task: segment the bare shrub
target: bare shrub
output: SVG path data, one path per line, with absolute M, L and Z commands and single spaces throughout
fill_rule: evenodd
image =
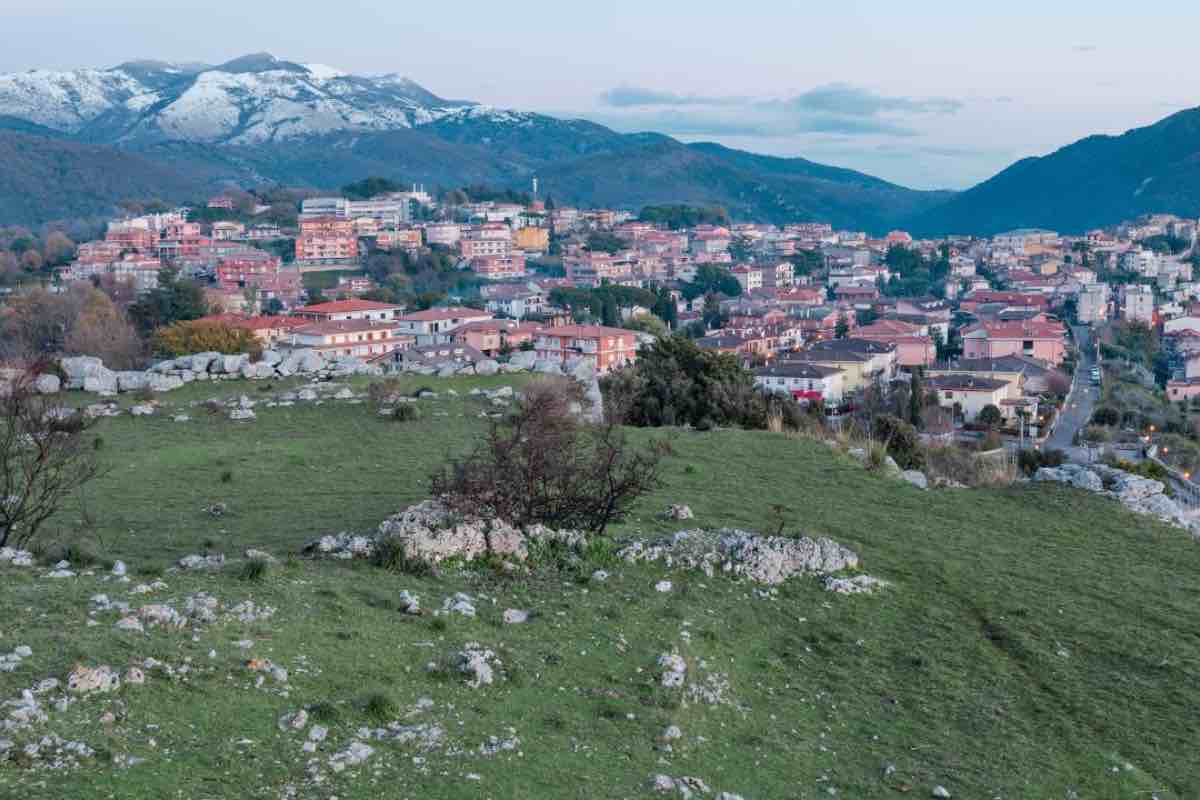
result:
M 529 384 L 513 413 L 492 422 L 483 442 L 468 456 L 443 466 L 432 477 L 432 491 L 453 511 L 469 516 L 495 516 L 517 525 L 541 524 L 602 534 L 610 523 L 619 519 L 637 498 L 660 486 L 659 467 L 663 450 L 653 444 L 637 449 L 628 444 L 623 430 L 614 423 L 590 424 L 581 420 L 572 407 L 580 401 L 579 388 L 571 381 L 548 379 Z
M 6 396 L 0 398 L 0 546 L 26 546 L 35 539 L 42 525 L 58 511 L 64 499 L 93 479 L 98 473 L 92 441 L 84 435 L 96 424 L 77 411 L 65 413 L 34 392 L 29 377 L 17 381 Z

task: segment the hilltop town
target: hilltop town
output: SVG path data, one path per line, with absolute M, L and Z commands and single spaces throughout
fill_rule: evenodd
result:
M 336 193 L 232 191 L 178 208 L 135 202 L 90 237 L 64 228 L 1 231 L 0 448 L 9 495 L 0 516 L 0 646 L 0 794 L 94 796 L 116 779 L 134 796 L 375 797 L 382 788 L 448 800 L 476 787 L 496 797 L 583 796 L 763 797 L 844 795 L 1190 797 L 1188 716 L 1178 711 L 1194 682 L 1192 641 L 1146 644 L 1145 618 L 1186 618 L 1200 509 L 1200 316 L 1196 221 L 1158 214 L 1080 236 L 1025 228 L 986 238 L 841 231 L 819 221 L 774 225 L 732 221 L 722 208 L 669 205 L 628 212 L 560 207 L 550 198 L 469 187 L 435 194 L 370 178 Z M 1089 730 L 1086 745 L 1045 729 Z
M 1200 283 L 1195 277 L 1197 221 L 1159 214 L 1075 236 L 1030 228 L 984 238 L 915 239 L 902 230 L 877 237 L 816 222 L 775 225 L 731 222 L 721 208 L 649 207 L 639 213 L 558 207 L 553 200 L 474 188 L 433 195 L 374 178 L 351 186 L 342 194 L 268 201 L 237 191 L 192 207 L 133 214 L 107 222 L 102 238 L 76 243 L 52 232 L 46 242 L 9 230 L 8 308 L 37 285 L 59 293 L 74 285 L 94 285 L 126 307 L 184 280 L 204 293 L 199 308 L 150 322 L 154 328 L 182 324 L 241 330 L 266 348 L 315 350 L 327 356 L 353 358 L 389 370 L 464 368 L 523 349 L 560 362 L 582 355 L 603 375 L 637 361 L 639 346 L 667 333 L 685 334 L 702 349 L 734 355 L 766 389 L 819 405 L 833 417 L 862 405 L 864 393 L 922 377 L 930 406 L 911 421 L 930 435 L 952 437 L 994 431 L 1039 445 L 1057 430 L 1061 410 L 1078 406 L 1071 385 L 1100 385 L 1098 359 L 1107 356 L 1114 388 L 1127 381 L 1184 408 L 1200 393 Z M 1153 414 L 1110 394 L 1109 432 L 1073 418 L 1054 440 L 1060 448 L 1078 444 L 1089 431 L 1102 443 L 1159 433 L 1184 434 L 1173 463 L 1190 472 L 1200 461 L 1185 421 Z M 137 353 L 142 362 L 155 356 L 152 346 Z

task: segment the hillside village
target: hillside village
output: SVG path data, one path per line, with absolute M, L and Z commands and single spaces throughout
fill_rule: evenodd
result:
M 580 777 L 578 796 L 717 798 L 931 796 L 1187 797 L 1196 781 L 1174 745 L 1141 732 L 1159 725 L 1173 743 L 1190 741 L 1175 699 L 1192 681 L 1190 644 L 1145 664 L 1113 666 L 1144 643 L 1121 602 L 1087 600 L 1098 575 L 1141 613 L 1181 618 L 1199 529 L 1200 295 L 1196 222 L 1160 214 L 1077 237 L 1028 228 L 992 237 L 921 240 L 899 230 L 877 237 L 814 222 L 780 226 L 732 222 L 721 208 L 651 206 L 639 213 L 558 207 L 553 200 L 471 187 L 435 195 L 372 178 L 334 195 L 261 196 L 232 191 L 183 208 L 133 205 L 92 240 L 7 229 L 0 373 L 7 428 L 0 450 L 14 489 L 0 512 L 0 612 L 45 607 L 41 625 L 0 626 L 0 793 L 89 795 L 118 775 L 140 797 L 238 792 L 283 799 L 375 796 L 386 786 L 426 798 L 560 796 L 564 762 Z M 1045 743 L 1044 725 L 1096 730 L 1085 753 Z M 1128 720 L 1116 733 L 1095 714 Z M 41 463 L 63 470 L 38 484 Z
M 835 417 L 861 403 L 864 391 L 923 376 L 932 407 L 915 423 L 942 436 L 977 428 L 981 412 L 989 426 L 1040 442 L 1053 430 L 1080 361 L 1073 324 L 1125 364 L 1157 374 L 1158 389 L 1173 403 L 1187 404 L 1200 393 L 1200 322 L 1195 221 L 1161 214 L 1073 237 L 1042 230 L 1017 230 L 992 237 L 916 240 L 901 230 L 878 238 L 813 222 L 781 226 L 730 222 L 720 209 L 651 206 L 638 216 L 613 210 L 561 208 L 531 196 L 473 202 L 466 190 L 435 197 L 417 187 L 401 192 L 385 181 L 365 181 L 349 196 L 305 196 L 286 217 L 244 192 L 210 198 L 204 206 L 130 216 L 108 222 L 102 239 L 74 244 L 53 273 L 10 270 L 9 305 L 38 281 L 55 291 L 84 282 L 128 303 L 159 289 L 165 275 L 202 286 L 206 312 L 188 323 L 249 331 L 266 349 L 313 349 L 329 356 L 352 357 L 389 370 L 463 368 L 522 349 L 559 362 L 583 354 L 602 375 L 637 361 L 639 345 L 664 332 L 683 333 L 704 349 L 735 355 L 766 389 L 820 404 Z M 1154 347 L 1130 355 L 1122 345 L 1144 329 L 1155 331 Z

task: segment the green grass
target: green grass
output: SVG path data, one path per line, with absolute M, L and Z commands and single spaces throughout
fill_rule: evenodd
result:
M 121 585 L 92 578 L 41 580 L 42 570 L 0 570 L 0 654 L 27 643 L 35 654 L 0 680 L 3 700 L 47 676 L 63 677 L 75 663 L 124 665 L 149 656 L 194 667 L 185 682 L 156 677 L 115 697 L 87 697 L 52 718 L 48 728 L 109 754 L 130 753 L 147 761 L 120 771 L 103 761 L 56 774 L 0 762 L 0 797 L 280 797 L 288 784 L 302 797 L 544 798 L 648 797 L 653 774 L 691 775 L 748 799 L 839 796 L 851 798 L 926 797 L 937 783 L 963 798 L 1130 798 L 1199 796 L 1200 552 L 1185 533 L 1126 514 L 1111 502 L 1050 485 L 925 493 L 869 473 L 817 443 L 762 433 L 672 431 L 666 486 L 613 531 L 614 537 L 679 529 L 656 516 L 669 502 L 689 503 L 699 526 L 734 526 L 829 536 L 861 553 L 864 570 L 895 585 L 874 597 L 833 597 L 812 580 L 794 580 L 769 598 L 729 579 L 612 563 L 602 547 L 577 564 L 564 560 L 516 578 L 484 569 L 415 576 L 366 563 L 290 561 L 248 582 L 235 563 L 218 576 L 165 573 L 168 590 L 133 602 L 173 602 L 204 590 L 231 604 L 248 598 L 279 609 L 267 622 L 223 621 L 195 632 L 118 633 L 111 613 L 86 626 L 88 598 L 100 591 L 125 600 Z M 133 572 L 160 570 L 182 554 L 212 549 L 236 558 L 249 546 L 285 556 L 322 532 L 371 531 L 387 515 L 426 496 L 426 476 L 447 454 L 465 450 L 482 425 L 469 388 L 517 382 L 513 379 L 408 380 L 411 386 L 456 387 L 459 399 L 421 402 L 422 418 L 404 425 L 377 418 L 370 406 L 338 403 L 258 410 L 259 421 L 244 426 L 193 408 L 191 423 L 121 417 L 101 423 L 108 473 L 89 490 L 87 503 L 56 520 L 52 538 L 82 541 L 100 560 L 125 559 Z M 279 716 L 304 707 L 331 732 L 318 757 L 346 748 L 359 727 L 436 722 L 459 755 L 380 741 L 371 759 L 314 787 L 307 782 L 301 734 L 277 730 Z M 727 674 L 731 705 L 690 705 L 655 684 L 655 659 L 674 648 L 687 658 L 692 676 Z M 468 690 L 443 661 L 472 640 L 498 652 L 505 676 L 492 687 Z M 406 588 L 429 610 L 458 590 L 477 596 L 478 618 L 408 616 L 395 601 Z M 260 689 L 242 662 L 265 657 L 291 671 L 285 697 L 269 677 Z M 163 399 L 179 407 L 212 395 L 252 394 L 242 383 L 190 387 Z M 477 748 L 490 737 L 508 738 L 514 728 L 521 750 L 484 758 Z M 684 731 L 670 755 L 653 748 L 669 723 Z M 525 626 L 502 625 L 506 607 L 537 612 Z M 614 574 L 605 585 L 581 580 L 599 565 Z M 676 589 L 661 595 L 652 586 L 668 573 Z M 219 519 L 202 510 L 217 501 L 229 508 Z M 111 727 L 97 721 L 106 709 L 120 712 Z M 433 709 L 405 717 L 426 696 Z
M 323 270 L 302 273 L 302 282 L 306 291 L 315 289 L 323 292 L 337 289 L 339 278 L 361 277 L 366 273 L 362 270 Z

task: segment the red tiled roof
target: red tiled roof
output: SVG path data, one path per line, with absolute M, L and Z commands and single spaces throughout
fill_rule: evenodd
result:
M 370 311 L 402 310 L 402 306 L 366 300 L 351 299 L 347 300 L 332 301 L 303 307 L 297 310 L 301 313 L 324 314 L 335 313 L 346 313 Z

